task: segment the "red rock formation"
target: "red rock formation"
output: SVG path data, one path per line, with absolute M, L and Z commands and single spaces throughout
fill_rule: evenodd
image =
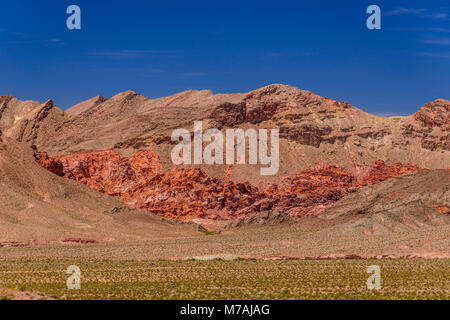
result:
M 413 121 L 403 127 L 403 135 L 406 137 L 411 137 L 420 138 L 422 148 L 434 151 L 439 150 L 446 151 L 450 150 L 450 104 L 448 100 L 439 99 L 425 105 L 411 117 Z
M 144 183 L 148 177 L 157 174 L 160 169 L 159 159 L 157 154 L 151 150 L 138 151 L 134 156 L 129 159 L 123 157 L 120 153 L 110 150 L 105 151 L 99 151 L 79 153 L 51 158 L 45 153 L 36 153 L 36 160 L 44 167 L 57 174 L 77 181 L 87 185 L 91 188 L 118 197 L 127 191 L 131 187 Z M 59 174 L 62 168 L 63 173 Z
M 433 207 L 436 211 L 441 212 L 439 213 L 450 215 L 450 207 L 446 205 L 442 205 L 444 206 L 437 206 Z
M 340 167 L 336 165 L 320 164 L 311 170 L 309 169 L 302 172 L 293 178 L 284 178 L 284 184 L 287 185 L 286 192 L 290 194 L 294 193 L 317 192 L 325 189 L 336 188 L 346 188 L 351 187 L 354 183 L 355 177 L 345 171 Z
M 446 131 L 450 130 L 450 105 L 447 100 L 440 99 L 435 101 L 428 103 L 422 107 L 419 111 L 414 114 L 413 117 L 416 121 L 427 127 L 445 127 Z
M 364 165 L 357 165 L 357 171 L 358 185 L 362 187 L 368 185 L 373 185 L 381 182 L 393 177 L 398 177 L 404 174 L 411 173 L 418 171 L 420 169 L 415 165 L 410 164 L 404 165 L 401 163 L 395 163 L 391 165 L 387 166 L 383 161 L 379 160 L 370 166 Z
M 229 182 L 223 182 L 207 175 L 200 169 L 183 169 L 175 172 L 171 172 L 162 174 L 158 174 L 152 177 L 143 184 L 137 185 L 122 195 L 122 199 L 134 207 L 141 209 L 147 209 L 157 214 L 171 218 L 190 219 L 194 218 L 225 219 L 235 216 L 235 213 L 245 208 L 263 196 L 257 189 L 248 184 Z
M 247 217 L 258 212 L 269 211 L 280 211 L 296 217 L 313 215 L 321 212 L 343 197 L 358 190 L 364 186 L 378 183 L 387 179 L 420 170 L 417 166 L 397 163 L 389 166 L 382 161 L 377 161 L 372 166 L 361 165 L 357 166 L 357 175 L 353 176 L 336 165 L 322 164 L 302 172 L 294 177 L 285 178 L 280 185 L 273 185 L 263 192 L 248 183 L 225 182 L 207 175 L 204 171 L 198 168 L 178 170 L 166 173 L 160 173 L 161 167 L 157 153 L 151 150 L 141 150 L 129 159 L 117 152 L 108 150 L 73 154 L 52 158 L 45 153 L 35 152 L 36 161 L 44 167 L 58 175 L 84 183 L 91 188 L 119 198 L 135 209 L 147 209 L 156 214 L 170 218 L 189 220 L 194 218 L 227 219 Z
M 64 170 L 64 168 L 61 162 L 56 160 L 53 158 L 49 157 L 47 153 L 43 152 L 38 152 L 36 151 L 34 155 L 36 160 L 40 165 L 48 170 L 53 173 L 59 176 L 63 176 L 65 175 Z
M 342 169 L 341 167 L 335 165 L 321 164 L 312 169 L 305 170 L 293 178 L 289 177 L 285 178 L 280 186 L 272 186 L 266 190 L 266 194 L 269 194 L 274 205 L 272 209 L 283 212 L 295 217 L 313 215 L 319 213 L 346 195 L 354 192 L 359 189 L 356 184 L 356 178 Z
M 223 182 L 207 175 L 200 169 L 181 170 L 160 174 L 160 164 L 157 154 L 151 150 L 138 151 L 134 156 L 128 159 L 124 157 L 119 153 L 111 150 L 71 154 L 52 158 L 45 153 L 35 152 L 36 161 L 51 172 L 82 183 L 95 190 L 117 197 L 136 209 L 147 209 L 157 214 L 171 218 L 177 218 L 185 220 L 200 217 L 215 219 L 227 219 L 234 216 L 234 213 L 246 207 L 263 196 L 257 189 L 248 184 L 229 182 Z
M 293 178 L 285 178 L 283 182 L 284 188 L 273 186 L 266 191 L 267 194 L 271 194 L 274 199 L 276 204 L 273 209 L 290 214 L 292 216 L 306 216 L 318 214 L 345 196 L 356 191 L 365 186 L 379 183 L 393 177 L 397 177 L 407 173 L 411 173 L 420 170 L 416 165 L 403 165 L 400 163 L 393 164 L 388 166 L 382 161 L 377 161 L 372 166 L 358 165 L 358 176 L 351 175 L 338 166 L 334 165 L 321 164 L 313 169 L 304 171 Z

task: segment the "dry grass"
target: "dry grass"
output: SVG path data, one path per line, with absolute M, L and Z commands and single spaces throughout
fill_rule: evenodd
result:
M 35 259 L 0 259 L 0 286 L 19 289 L 23 291 L 42 292 L 49 296 L 71 299 L 266 299 L 450 299 L 450 259 L 425 260 L 421 259 L 344 260 L 294 260 L 278 261 L 248 260 L 240 259 L 232 261 L 217 260 L 209 261 L 171 261 L 157 260 L 153 261 L 109 260 L 92 259 L 79 261 L 72 259 Z M 66 269 L 71 264 L 79 265 L 82 271 L 82 290 L 67 290 L 66 285 L 67 276 Z M 366 288 L 366 281 L 369 276 L 366 272 L 368 265 L 381 265 L 382 290 L 371 291 Z

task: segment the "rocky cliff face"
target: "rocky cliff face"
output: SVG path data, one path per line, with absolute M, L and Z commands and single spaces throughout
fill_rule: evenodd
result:
M 382 161 L 377 161 L 371 166 L 361 165 L 366 169 L 364 173 L 355 176 L 347 172 L 337 165 L 321 164 L 311 170 L 309 169 L 304 171 L 292 178 L 288 177 L 283 180 L 280 186 L 274 184 L 265 191 L 266 198 L 248 209 L 249 212 L 258 212 L 266 210 L 283 212 L 295 217 L 300 217 L 316 215 L 333 205 L 337 201 L 346 196 L 355 192 L 368 185 L 374 185 L 386 180 L 406 174 L 413 173 L 419 170 L 417 166 L 409 164 L 405 165 L 398 163 L 391 165 L 387 165 Z
M 133 208 L 146 209 L 161 216 L 185 220 L 197 218 L 214 219 L 230 219 L 247 217 L 260 212 L 269 211 L 278 211 L 297 217 L 318 214 L 343 197 L 356 191 L 363 187 L 419 170 L 416 166 L 397 163 L 389 166 L 380 160 L 370 166 L 360 165 L 358 177 L 344 171 L 341 167 L 334 165 L 320 165 L 311 170 L 306 170 L 292 178 L 285 178 L 280 185 L 273 185 L 265 190 L 261 190 L 248 183 L 225 182 L 210 176 L 198 168 L 178 170 L 166 173 L 160 173 L 160 166 L 157 154 L 150 150 L 141 150 L 129 159 L 114 151 L 108 150 L 68 155 L 52 158 L 45 153 L 35 152 L 35 158 L 41 165 L 54 173 L 85 184 L 91 188 L 116 197 L 124 201 Z
M 194 121 L 202 121 L 204 130 L 211 128 L 269 129 L 277 127 L 280 131 L 280 169 L 276 177 L 261 177 L 258 166 L 245 165 L 221 166 L 206 166 L 200 167 L 209 175 L 224 180 L 228 178 L 236 182 L 248 182 L 263 188 L 273 183 L 280 183 L 285 176 L 293 176 L 320 163 L 338 164 L 351 174 L 356 174 L 358 164 L 381 160 L 389 164 L 398 162 L 414 164 L 418 166 L 431 169 L 446 168 L 450 162 L 449 115 L 450 101 L 441 99 L 427 104 L 412 116 L 386 118 L 369 114 L 346 103 L 318 96 L 313 93 L 285 85 L 271 85 L 248 93 L 234 94 L 214 94 L 210 91 L 199 91 L 191 90 L 168 97 L 151 100 L 131 91 L 124 92 L 109 99 L 97 97 L 68 110 L 69 117 L 64 117 L 54 129 L 46 131 L 53 134 L 41 133 L 45 138 L 24 139 L 34 142 L 38 147 L 53 156 L 93 150 L 114 150 L 126 156 L 131 156 L 138 150 L 153 149 L 159 156 L 162 172 L 169 172 L 173 170 L 170 152 L 174 145 L 170 138 L 175 129 L 185 128 L 192 133 Z M 189 169 L 194 167 L 184 166 Z
M 128 160 L 119 153 L 111 150 L 106 151 L 100 151 L 62 156 L 54 158 L 49 157 L 47 153 L 36 152 L 35 155 L 37 162 L 50 171 L 56 174 L 67 178 L 72 179 L 87 185 L 91 188 L 101 192 L 116 196 L 123 194 L 133 186 L 145 184 L 146 180 L 159 173 L 160 167 L 158 156 L 154 151 L 148 150 L 143 150 L 138 152 Z
M 412 116 L 412 120 L 403 127 L 403 136 L 409 138 L 415 138 L 420 140 L 421 146 L 424 149 L 432 151 L 438 151 L 445 152 L 450 150 L 450 104 L 448 100 L 443 100 L 441 99 L 427 104 Z
M 29 145 L 42 144 L 45 140 L 54 135 L 57 129 L 68 117 L 65 113 L 54 105 L 53 101 L 49 100 L 42 104 L 32 101 L 21 101 L 12 96 L 0 96 L 0 130 L 2 134 L 17 141 L 22 142 Z

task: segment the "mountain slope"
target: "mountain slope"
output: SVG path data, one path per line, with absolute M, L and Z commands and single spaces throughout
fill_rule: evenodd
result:
M 100 104 L 106 101 L 107 100 L 105 97 L 101 96 L 97 96 L 88 100 L 78 104 L 66 110 L 66 113 L 70 115 L 71 116 L 76 116 Z
M 32 101 L 21 101 L 12 96 L 0 96 L 0 131 L 2 135 L 30 145 L 41 144 L 50 137 L 54 136 L 57 128 L 68 118 L 64 112 L 55 106 L 53 102 L 49 100 L 42 104 Z
M 5 137 L 0 137 L 0 246 L 9 245 L 53 243 L 58 242 L 82 242 L 124 240 L 142 240 L 156 238 L 199 235 L 193 225 L 175 225 L 164 222 L 159 218 L 150 214 L 131 210 L 120 201 L 114 198 L 92 190 L 79 183 L 59 177 L 39 166 L 35 161 L 32 150 L 16 141 Z
M 278 128 L 280 132 L 280 170 L 275 177 L 260 177 L 259 166 L 241 165 L 226 166 L 220 165 L 202 167 L 212 176 L 223 179 L 227 177 L 238 182 L 248 181 L 257 185 L 280 182 L 283 176 L 290 176 L 321 163 L 333 163 L 341 165 L 350 172 L 356 172 L 356 165 L 382 160 L 389 164 L 394 162 L 411 163 L 423 168 L 438 169 L 447 167 L 450 162 L 450 127 L 450 102 L 446 100 L 437 100 L 426 105 L 412 116 L 385 118 L 369 114 L 346 103 L 318 96 L 310 92 L 283 85 L 272 85 L 244 94 L 214 94 L 209 91 L 196 91 L 192 90 L 164 98 L 151 100 L 131 91 L 122 93 L 73 116 L 58 127 L 55 135 L 50 135 L 38 145 L 39 150 L 46 151 L 53 155 L 60 155 L 83 151 L 114 149 L 127 156 L 133 155 L 136 150 L 154 149 L 160 157 L 163 171 L 170 171 L 174 168 L 169 154 L 174 145 L 171 141 L 172 130 L 183 128 L 193 132 L 193 121 L 203 120 L 203 130 L 210 128 Z
M 388 180 L 376 185 L 366 187 L 338 201 L 330 208 L 320 214 L 319 218 L 332 221 L 338 225 L 344 233 L 363 233 L 367 235 L 411 231 L 450 224 L 450 170 L 433 170 L 429 171 L 423 171 L 393 179 Z

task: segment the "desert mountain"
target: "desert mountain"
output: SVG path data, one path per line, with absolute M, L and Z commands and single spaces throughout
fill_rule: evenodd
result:
M 280 132 L 280 169 L 276 177 L 261 179 L 259 167 L 242 165 L 229 167 L 223 166 L 208 166 L 204 168 L 211 176 L 223 179 L 227 177 L 238 182 L 248 182 L 258 185 L 281 181 L 282 177 L 291 176 L 321 163 L 338 164 L 350 172 L 355 173 L 357 164 L 371 164 L 380 159 L 388 164 L 398 162 L 415 164 L 419 167 L 433 169 L 446 168 L 450 162 L 450 102 L 446 100 L 437 100 L 426 105 L 411 116 L 386 118 L 369 114 L 344 102 L 321 97 L 310 92 L 283 85 L 271 85 L 248 93 L 238 94 L 214 94 L 210 91 L 187 91 L 168 97 L 151 100 L 131 91 L 121 93 L 107 100 L 99 96 L 70 109 L 65 113 L 54 107 L 51 102 L 41 105 L 35 103 L 3 100 L 3 107 L 9 115 L 6 120 L 0 120 L 2 130 L 8 135 L 24 142 L 36 144 L 40 150 L 48 152 L 51 156 L 69 154 L 81 151 L 114 150 L 131 157 L 137 150 L 150 149 L 157 151 L 164 173 L 174 168 L 169 154 L 174 145 L 170 140 L 173 130 L 183 128 L 193 132 L 193 121 L 202 119 L 204 128 L 278 128 Z
M 220 219 L 243 218 L 266 211 L 277 211 L 296 217 L 316 215 L 330 207 L 337 201 L 367 186 L 424 169 L 437 169 L 448 168 L 450 161 L 450 100 L 437 100 L 428 104 L 411 116 L 386 118 L 369 114 L 346 103 L 318 96 L 310 92 L 283 85 L 271 85 L 248 93 L 236 94 L 214 94 L 210 91 L 191 90 L 168 97 L 152 100 L 131 91 L 121 93 L 109 99 L 98 96 L 63 112 L 52 103 L 22 102 L 10 96 L 0 98 L 0 127 L 4 136 L 37 148 L 35 156 L 37 162 L 57 175 L 83 183 L 93 189 L 120 199 L 134 209 L 145 209 L 162 216 L 186 220 L 197 218 Z M 265 129 L 276 128 L 280 130 L 280 170 L 276 176 L 261 177 L 258 165 L 173 166 L 170 157 L 172 147 L 171 135 L 174 130 L 184 128 L 193 133 L 193 122 L 202 120 L 204 129 L 248 128 Z
M 29 145 L 42 144 L 47 139 L 55 134 L 56 130 L 68 117 L 66 113 L 55 106 L 53 101 L 49 100 L 42 104 L 32 101 L 21 101 L 12 96 L 0 96 L 0 133 L 4 136 Z

